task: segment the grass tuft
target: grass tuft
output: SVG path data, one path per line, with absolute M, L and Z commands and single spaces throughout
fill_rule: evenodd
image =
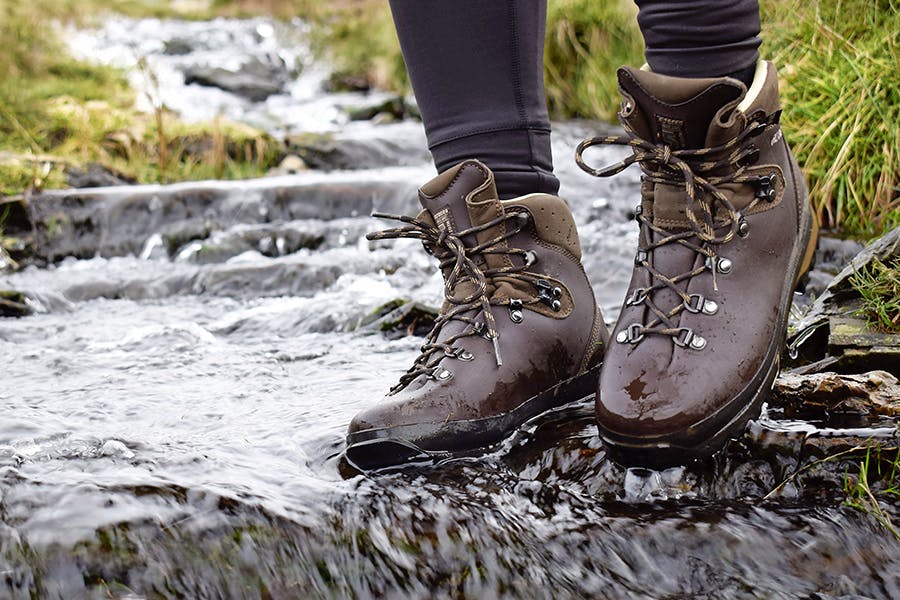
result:
M 900 333 L 900 258 L 895 258 L 885 263 L 876 258 L 871 263 L 855 273 L 851 276 L 850 283 L 859 293 L 862 299 L 863 305 L 857 313 L 865 318 L 870 328 L 887 333 Z
M 810 185 L 810 195 L 823 225 L 863 238 L 872 237 L 900 225 L 900 63 L 900 5 L 894 0 L 793 0 L 786 2 L 762 1 L 765 43 L 764 51 L 781 69 L 786 132 Z
M 900 499 L 900 448 L 886 448 L 877 445 L 868 447 L 864 460 L 860 462 L 856 474 L 845 473 L 844 489 L 847 496 L 846 505 L 870 515 L 882 526 L 900 541 L 900 533 L 894 524 L 890 514 L 882 505 L 888 503 L 895 506 Z

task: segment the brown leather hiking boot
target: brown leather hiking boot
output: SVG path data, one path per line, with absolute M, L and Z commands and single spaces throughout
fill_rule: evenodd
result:
M 416 218 L 376 215 L 403 221 L 407 226 L 369 235 L 369 239 L 406 238 L 422 239 L 427 251 L 438 259 L 444 276 L 446 301 L 415 362 L 383 401 L 358 414 L 349 425 L 346 455 L 349 461 L 363 470 L 427 460 L 436 460 L 484 448 L 497 443 L 526 421 L 550 409 L 593 396 L 604 346 L 609 337 L 580 261 L 580 245 L 573 219 L 567 205 L 557 196 L 535 194 L 504 201 L 498 200 L 492 172 L 481 163 L 472 159 L 451 168 L 421 188 L 419 196 L 424 209 Z
M 584 169 L 598 176 L 609 176 L 637 161 L 643 170 L 642 199 L 636 212 L 641 230 L 632 281 L 604 363 L 596 406 L 600 434 L 612 457 L 625 465 L 668 466 L 715 453 L 729 437 L 737 436 L 759 411 L 777 373 L 789 307 L 796 281 L 808 264 L 815 246 L 815 224 L 807 200 L 806 184 L 780 130 L 777 75 L 772 63 L 760 61 L 750 90 L 734 78 L 682 79 L 626 68 L 618 73 L 623 102 L 620 116 L 628 136 L 586 139 L 575 154 Z M 583 164 L 581 151 L 594 144 L 631 145 L 634 155 L 619 164 L 598 171 Z

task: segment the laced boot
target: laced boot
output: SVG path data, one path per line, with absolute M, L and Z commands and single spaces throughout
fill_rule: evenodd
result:
M 445 303 L 415 362 L 384 400 L 356 415 L 348 428 L 346 459 L 362 470 L 440 459 L 480 451 L 502 440 L 522 423 L 550 409 L 593 396 L 600 362 L 608 334 L 580 260 L 580 245 L 573 218 L 563 199 L 539 193 L 500 202 L 489 168 L 472 159 L 445 172 L 420 189 L 419 198 L 424 209 L 416 218 L 378 214 L 374 216 L 402 221 L 404 226 L 369 235 L 369 239 L 408 238 L 421 239 L 427 251 L 439 261 L 445 283 Z
M 637 162 L 643 171 L 641 203 L 636 212 L 641 232 L 632 280 L 603 365 L 596 408 L 600 434 L 611 456 L 622 464 L 662 467 L 713 454 L 757 415 L 777 373 L 788 313 L 796 281 L 807 268 L 815 248 L 816 225 L 808 203 L 805 182 L 781 132 L 776 70 L 770 62 L 759 62 L 751 88 L 732 78 L 682 79 L 623 67 L 618 74 L 623 101 L 620 117 L 628 135 L 584 140 L 575 154 L 580 166 L 596 176 L 610 176 Z M 585 165 L 581 152 L 595 144 L 629 145 L 634 153 L 621 163 L 599 170 Z

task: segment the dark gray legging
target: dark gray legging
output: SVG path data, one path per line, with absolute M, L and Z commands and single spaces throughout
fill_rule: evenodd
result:
M 389 0 L 405 61 L 424 122 L 429 146 L 439 172 L 467 158 L 478 158 L 494 170 L 502 199 L 534 192 L 556 193 L 560 185 L 553 172 L 550 144 L 550 124 L 545 101 L 542 66 L 547 0 Z M 635 0 L 639 8 L 638 22 L 646 44 L 646 58 L 652 70 L 664 74 L 692 77 L 732 75 L 747 81 L 758 58 L 760 26 L 758 0 Z

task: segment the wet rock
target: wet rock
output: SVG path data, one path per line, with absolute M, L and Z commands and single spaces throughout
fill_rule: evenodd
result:
M 171 56 L 181 56 L 190 54 L 195 51 L 194 41 L 183 37 L 177 37 L 165 41 L 163 44 L 163 54 Z
M 251 57 L 234 70 L 208 65 L 195 65 L 186 67 L 184 71 L 185 83 L 219 88 L 255 102 L 263 101 L 270 96 L 284 92 L 290 78 L 286 66 L 282 60 L 277 59 L 267 63 L 257 57 Z
M 900 377 L 900 335 L 877 332 L 869 328 L 865 320 L 854 316 L 834 316 L 829 319 L 828 353 L 839 358 L 839 363 L 842 368 L 854 372 L 867 369 L 885 369 Z
M 790 357 L 809 363 L 825 361 L 827 352 L 837 357 L 842 370 L 868 370 L 874 368 L 883 368 L 900 375 L 900 361 L 897 356 L 900 337 L 880 334 L 866 330 L 862 321 L 854 316 L 860 305 L 860 296 L 850 282 L 851 277 L 874 260 L 887 261 L 892 257 L 900 255 L 900 226 L 868 245 L 851 260 L 831 281 L 805 314 L 791 329 L 788 338 Z M 847 250 L 847 244 L 841 244 L 838 249 Z
M 236 223 L 257 224 L 312 219 L 328 220 L 369 214 L 375 209 L 403 213 L 410 212 L 415 201 L 416 182 L 424 178 L 419 170 L 408 171 L 397 169 L 391 172 L 323 176 L 314 172 L 285 178 L 276 177 L 232 182 L 194 182 L 165 186 L 139 186 L 56 191 L 39 194 L 18 205 L 27 207 L 26 223 L 17 223 L 14 233 L 21 233 L 30 245 L 30 258 L 42 262 L 56 262 L 68 256 L 80 258 L 139 255 L 151 237 L 162 232 L 167 236 L 170 251 L 186 241 L 204 239 L 212 230 L 222 230 Z
M 27 299 L 23 293 L 16 291 L 4 290 L 0 290 L 0 317 L 23 317 L 32 314 L 32 309 L 28 304 Z
M 69 168 L 66 172 L 68 184 L 74 188 L 88 188 L 130 185 L 136 183 L 135 179 L 98 163 L 89 163 L 82 168 L 74 167 Z
M 378 115 L 389 115 L 396 120 L 402 120 L 406 115 L 406 104 L 402 96 L 397 96 L 386 100 L 377 104 L 348 110 L 348 116 L 352 121 L 371 120 Z
M 360 323 L 360 328 L 365 330 L 382 332 L 389 340 L 411 335 L 424 337 L 430 332 L 439 313 L 437 309 L 415 302 L 399 299 L 386 303 L 379 307 Z
M 292 254 L 302 249 L 313 250 L 318 249 L 326 240 L 325 226 L 320 223 L 292 223 L 276 225 L 245 226 L 214 233 L 208 237 L 196 238 L 201 240 L 182 248 L 177 254 L 178 260 L 202 264 L 223 262 L 248 251 L 255 251 L 267 257 L 278 257 Z M 169 256 L 176 256 L 176 252 L 171 252 Z
M 205 239 L 210 235 L 212 228 L 212 223 L 206 219 L 200 218 L 195 218 L 176 222 L 161 228 L 160 236 L 169 257 L 173 256 L 184 246 L 192 241 Z
M 900 416 L 900 383 L 896 377 L 884 371 L 872 371 L 856 375 L 846 375 L 830 372 L 802 375 L 785 373 L 777 378 L 773 390 L 772 403 L 783 405 L 808 408 L 815 406 L 831 412 L 837 411 L 858 413 L 863 415 L 874 414 L 895 417 Z
M 342 72 L 332 72 L 327 79 L 322 83 L 323 91 L 328 92 L 366 92 L 370 91 L 372 87 L 372 83 L 366 74 Z
M 313 169 L 324 170 L 349 170 L 377 168 L 397 165 L 418 164 L 426 157 L 422 148 L 387 138 L 370 137 L 364 138 L 350 138 L 331 134 L 304 133 L 289 136 L 287 140 L 287 152 L 301 158 L 306 165 Z

